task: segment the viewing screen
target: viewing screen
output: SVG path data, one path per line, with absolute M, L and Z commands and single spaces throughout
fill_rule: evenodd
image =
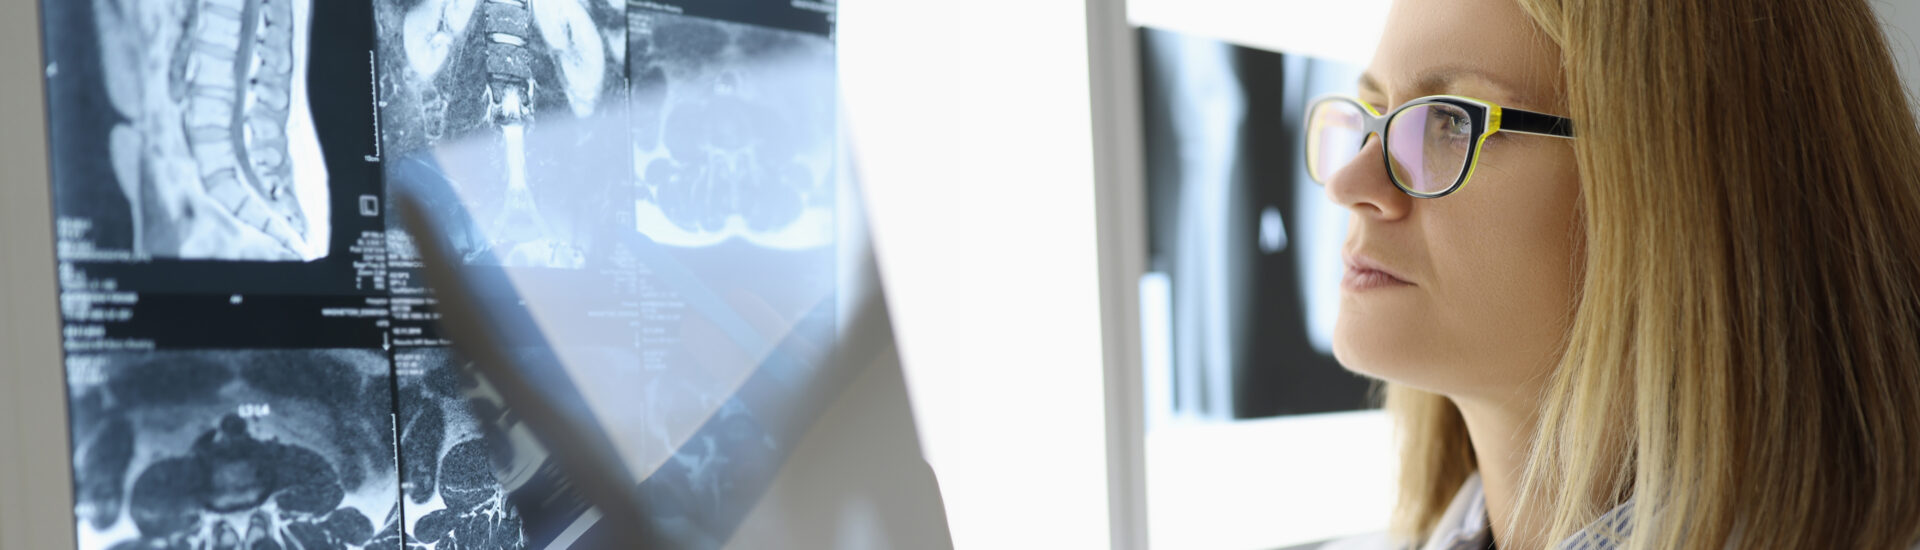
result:
M 601 515 L 570 495 L 539 448 L 515 445 L 526 431 L 480 380 L 464 377 L 443 333 L 414 243 L 388 204 L 396 191 L 411 189 L 449 223 L 441 234 L 468 264 L 493 268 L 521 291 L 579 387 L 675 540 L 697 548 L 722 546 L 818 408 L 794 400 L 819 377 L 835 335 L 840 258 L 833 2 L 557 0 L 43 0 L 52 173 L 79 548 L 559 548 L 590 545 Z

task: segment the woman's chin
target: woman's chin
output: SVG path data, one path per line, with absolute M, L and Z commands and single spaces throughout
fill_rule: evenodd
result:
M 1345 315 L 1335 327 L 1332 349 L 1336 361 L 1349 371 L 1359 375 L 1392 383 L 1425 387 L 1432 386 L 1432 378 L 1445 376 L 1430 361 L 1433 355 L 1414 348 L 1415 339 L 1383 337 L 1397 332 L 1383 327 L 1361 326 L 1357 323 L 1350 323 Z
M 1336 329 L 1332 347 L 1333 356 L 1342 367 L 1356 374 L 1377 379 L 1388 379 L 1383 371 L 1392 369 L 1382 369 L 1380 351 L 1376 342 L 1357 342 L 1347 336 L 1344 324 Z

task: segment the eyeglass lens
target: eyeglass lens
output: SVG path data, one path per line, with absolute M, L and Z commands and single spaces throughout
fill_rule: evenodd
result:
M 1363 145 L 1365 116 L 1358 106 L 1342 101 L 1328 101 L 1320 104 L 1310 115 L 1306 144 L 1307 148 L 1307 160 L 1310 176 L 1323 185 L 1330 181 L 1332 176 L 1354 161 Z
M 1384 132 L 1392 178 L 1397 186 L 1417 194 L 1435 194 L 1445 191 L 1459 180 L 1466 167 L 1474 135 L 1472 119 L 1464 109 L 1451 105 L 1432 103 L 1407 108 L 1394 115 Z M 1364 116 L 1358 106 L 1344 102 L 1326 102 L 1311 115 L 1307 139 L 1309 173 L 1323 185 L 1336 173 L 1355 160 L 1364 144 Z

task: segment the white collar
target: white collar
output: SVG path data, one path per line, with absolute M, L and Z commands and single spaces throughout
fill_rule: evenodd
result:
M 1481 477 L 1477 472 L 1470 475 L 1457 492 L 1435 529 L 1421 549 L 1426 550 L 1484 550 L 1492 543 L 1491 530 L 1486 510 L 1484 489 Z M 1631 530 L 1632 498 L 1600 517 L 1592 524 L 1564 540 L 1554 548 L 1563 550 L 1606 550 L 1620 547 Z
M 1470 476 L 1456 493 L 1435 529 L 1421 549 L 1426 550 L 1485 550 L 1491 541 L 1491 532 L 1485 512 L 1485 495 L 1481 478 L 1477 472 Z
M 1435 530 L 1420 550 L 1485 550 L 1491 542 L 1491 530 L 1485 507 L 1485 495 L 1481 478 L 1477 472 L 1470 475 L 1457 492 Z M 1633 527 L 1632 522 L 1634 499 L 1630 497 L 1627 501 L 1600 516 L 1597 520 L 1553 547 L 1557 550 L 1614 550 L 1624 547 Z M 1920 543 L 1916 543 L 1908 550 L 1920 550 Z

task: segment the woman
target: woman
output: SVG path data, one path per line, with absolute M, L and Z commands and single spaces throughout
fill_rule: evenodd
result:
M 1920 539 L 1920 134 L 1867 0 L 1398 0 L 1357 97 L 1317 102 L 1308 133 L 1310 168 L 1331 199 L 1353 212 L 1335 356 L 1351 370 L 1386 381 L 1386 404 L 1401 428 L 1401 489 L 1392 535 L 1394 548 L 1908 548 Z M 1329 548 L 1365 547 L 1356 539 Z

